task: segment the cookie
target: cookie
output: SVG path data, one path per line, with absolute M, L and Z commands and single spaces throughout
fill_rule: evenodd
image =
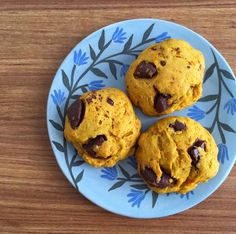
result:
M 214 140 L 210 133 L 202 126 L 197 122 L 192 119 L 185 117 L 167 117 L 157 122 L 148 129 L 145 133 L 141 134 L 138 144 L 138 148 L 136 152 L 136 157 L 138 165 L 138 171 L 140 175 L 151 189 L 159 193 L 163 193 L 176 192 L 184 194 L 192 190 L 200 183 L 205 182 L 216 175 L 219 168 L 219 164 L 217 159 L 218 149 Z
M 201 52 L 193 48 L 185 41 L 173 39 L 169 39 L 151 46 L 144 50 L 130 66 L 126 74 L 126 87 L 130 98 L 134 105 L 138 106 L 146 115 L 157 116 L 171 113 L 184 108 L 193 104 L 201 97 L 202 91 L 202 85 L 205 66 L 204 57 Z
M 127 157 L 133 153 L 136 141 L 140 133 L 141 123 L 135 114 L 131 103 L 127 96 L 120 90 L 113 88 L 107 88 L 100 90 L 86 93 L 73 103 L 71 105 L 68 109 L 65 121 L 65 125 L 64 134 L 66 139 L 71 142 L 86 162 L 95 167 L 111 167 L 121 160 Z

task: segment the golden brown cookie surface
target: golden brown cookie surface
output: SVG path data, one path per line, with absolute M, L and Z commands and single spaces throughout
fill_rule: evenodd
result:
M 181 193 L 185 193 L 192 190 L 200 183 L 208 181 L 211 178 L 215 176 L 219 168 L 219 164 L 217 158 L 218 148 L 211 134 L 197 122 L 187 117 L 168 117 L 159 121 L 153 125 L 144 133 L 140 137 L 136 154 L 136 158 L 138 163 L 138 170 L 140 175 L 145 181 L 150 188 L 159 193 L 177 192 Z
M 113 88 L 108 88 L 100 90 L 86 93 L 83 95 L 68 108 L 65 124 L 64 134 L 66 139 L 71 142 L 85 161 L 95 167 L 101 167 L 103 166 L 110 167 L 114 165 L 119 161 L 129 156 L 132 152 L 134 148 L 134 145 L 140 133 L 141 123 L 134 113 L 132 105 L 127 96 L 120 90 Z
M 129 96 L 134 104 L 142 109 L 144 113 L 155 116 L 172 113 L 173 111 L 182 109 L 193 104 L 195 102 L 200 98 L 202 91 L 202 83 L 205 66 L 204 58 L 201 52 L 193 48 L 185 41 L 173 39 L 169 39 L 157 44 L 151 46 L 144 50 L 131 65 L 126 75 L 126 85 Z

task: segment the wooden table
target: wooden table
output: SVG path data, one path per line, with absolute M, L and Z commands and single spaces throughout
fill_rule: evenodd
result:
M 54 158 L 48 139 L 46 125 L 46 102 L 49 89 L 56 70 L 69 51 L 83 38 L 99 28 L 117 21 L 133 18 L 153 17 L 173 21 L 187 26 L 205 37 L 217 47 L 235 71 L 236 67 L 236 0 L 198 1 L 136 1 L 132 0 L 120 2 L 116 0 L 104 1 L 66 1 L 59 0 L 27 1 L 8 0 L 0 2 L 0 233 L 10 232 L 35 233 L 58 233 L 62 232 L 77 233 L 89 233 L 93 231 L 100 233 L 215 233 L 236 233 L 236 169 L 234 168 L 225 182 L 213 195 L 200 204 L 189 210 L 179 214 L 165 218 L 159 219 L 140 220 L 121 217 L 108 212 L 94 205 L 75 191 L 61 172 Z

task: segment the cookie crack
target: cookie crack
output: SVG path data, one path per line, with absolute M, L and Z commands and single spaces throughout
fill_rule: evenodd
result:
M 175 137 L 173 137 L 169 134 L 166 132 L 166 134 L 169 138 L 170 139 L 172 140 L 175 145 L 176 151 L 178 155 L 177 159 L 175 160 L 178 160 L 182 157 L 180 156 L 184 154 L 182 152 L 178 147 L 178 145 L 174 138 Z M 187 175 L 186 180 L 185 180 L 178 186 L 181 187 L 181 185 L 185 183 L 189 177 L 192 169 L 192 166 L 191 169 L 189 172 L 188 177 Z
M 182 185 L 186 184 L 185 183 L 189 178 L 194 167 L 191 165 L 191 169 L 190 169 L 187 177 L 186 178 L 179 186 L 180 190 L 182 187 Z M 175 143 L 178 154 L 179 158 L 180 157 L 182 153 L 179 152 L 182 152 L 178 149 L 176 141 L 175 142 L 174 138 L 172 138 L 174 143 Z

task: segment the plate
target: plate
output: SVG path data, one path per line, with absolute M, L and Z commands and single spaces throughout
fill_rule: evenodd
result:
M 57 161 L 64 174 L 73 186 L 88 199 L 107 210 L 125 216 L 139 218 L 156 218 L 176 214 L 193 206 L 204 200 L 220 186 L 226 178 L 234 164 L 236 156 L 236 100 L 235 95 L 236 85 L 233 73 L 223 56 L 204 38 L 191 30 L 175 23 L 154 19 L 134 19 L 113 24 L 105 27 L 93 33 L 80 42 L 68 55 L 59 68 L 53 80 L 48 98 L 47 109 L 47 123 L 50 142 Z M 199 185 L 195 190 L 183 195 L 174 193 L 161 195 L 149 190 L 137 175 L 135 158 L 132 156 L 111 168 L 93 168 L 84 162 L 77 154 L 72 145 L 63 139 L 63 128 L 64 118 L 67 108 L 78 96 L 90 90 L 95 90 L 106 87 L 116 87 L 124 91 L 124 76 L 130 64 L 144 48 L 152 44 L 162 41 L 168 38 L 184 39 L 204 54 L 206 63 L 202 98 L 194 105 L 182 111 L 177 111 L 172 115 L 188 116 L 198 121 L 212 133 L 217 143 L 219 150 L 218 159 L 221 163 L 218 175 L 206 183 Z M 143 115 L 140 110 L 135 108 L 137 114 L 142 122 L 142 130 L 145 130 L 159 118 Z

